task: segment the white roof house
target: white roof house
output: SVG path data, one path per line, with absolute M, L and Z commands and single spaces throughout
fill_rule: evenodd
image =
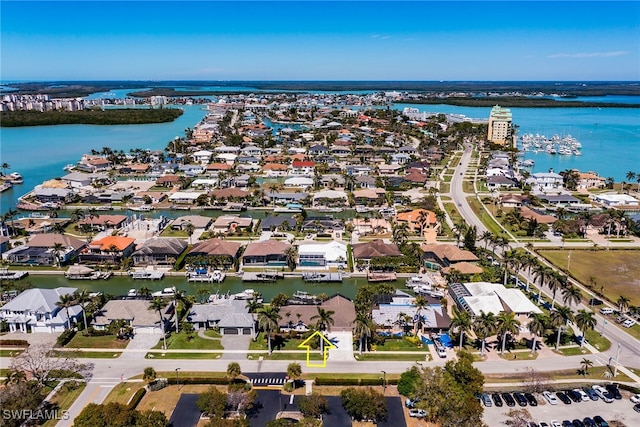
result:
M 169 201 L 176 203 L 194 203 L 199 196 L 205 193 L 195 192 L 175 192 L 169 196 Z
M 196 162 L 207 163 L 210 161 L 211 157 L 213 154 L 213 152 L 208 150 L 200 150 L 193 153 L 193 156 Z
M 56 305 L 62 295 L 73 294 L 78 288 L 60 287 L 53 289 L 34 288 L 26 290 L 0 308 L 0 319 L 6 320 L 11 332 L 19 331 L 24 332 L 63 332 L 70 322 L 67 316 L 67 310 Z M 76 320 L 82 312 L 82 308 L 79 304 L 69 307 L 69 317 Z
M 334 241 L 323 244 L 318 243 L 308 244 L 301 244 L 298 248 L 299 264 L 301 267 L 334 266 L 345 265 L 347 258 L 347 248 L 346 244 Z
M 327 190 L 323 191 L 316 192 L 313 198 L 314 204 L 316 200 L 321 199 L 343 199 L 347 200 L 348 198 L 346 192 L 342 191 L 334 190 Z
M 315 181 L 311 178 L 301 177 L 293 177 L 284 181 L 284 185 L 290 187 L 309 187 L 313 185 Z
M 504 311 L 516 313 L 518 315 L 536 313 L 542 313 L 542 311 L 522 293 L 519 289 L 507 288 L 500 284 L 484 282 L 473 282 L 462 284 L 469 295 L 462 297 L 474 316 L 479 316 L 481 312 L 498 314 Z
M 608 206 L 619 206 L 623 205 L 634 206 L 639 206 L 639 201 L 635 198 L 629 195 L 623 194 L 600 194 L 598 195 L 594 195 L 593 197 L 596 202 L 604 204 Z

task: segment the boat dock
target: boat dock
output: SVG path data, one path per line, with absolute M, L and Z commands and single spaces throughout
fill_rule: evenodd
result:
M 7 269 L 2 269 L 0 272 L 0 279 L 9 280 L 19 280 L 27 276 L 29 272 L 23 271 L 10 271 Z
M 152 271 L 142 270 L 140 271 L 133 271 L 129 272 L 130 276 L 134 279 L 151 280 L 161 280 L 164 276 L 164 271 Z
M 255 272 L 244 272 L 242 275 L 242 282 L 274 282 L 279 279 L 284 279 L 284 273 L 269 272 L 253 273 Z
M 323 283 L 324 282 L 343 282 L 343 277 L 342 273 L 338 272 L 329 272 L 325 273 L 311 272 L 306 272 L 302 276 L 304 281 L 309 282 Z
M 367 281 L 370 282 L 378 282 L 393 281 L 397 280 L 397 276 L 395 272 L 368 272 L 367 275 Z

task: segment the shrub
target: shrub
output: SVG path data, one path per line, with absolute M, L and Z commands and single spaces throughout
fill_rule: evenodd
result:
M 24 347 L 28 347 L 29 345 L 28 341 L 24 340 L 14 339 L 9 339 L 7 340 L 2 340 L 1 342 L 2 346 L 7 346 Z
M 57 339 L 57 343 L 61 346 L 63 346 L 67 344 L 75 335 L 76 331 L 71 329 L 67 329 L 59 335 Z
M 165 378 L 160 378 L 150 382 L 147 386 L 148 390 L 151 391 L 156 391 L 160 390 L 164 388 L 168 385 L 168 380 Z
M 146 393 L 146 388 L 142 388 L 138 390 L 137 390 L 130 400 L 128 404 L 128 408 L 131 409 L 135 409 Z

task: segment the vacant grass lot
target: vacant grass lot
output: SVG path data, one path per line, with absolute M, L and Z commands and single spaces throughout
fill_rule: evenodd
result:
M 189 335 L 183 332 L 178 333 L 173 333 L 166 339 L 167 349 L 174 350 L 182 349 L 197 350 L 223 350 L 220 340 L 206 339 L 199 337 L 196 332 Z M 157 345 L 152 348 L 154 349 L 162 349 L 163 341 L 161 338 Z
M 622 294 L 630 299 L 630 305 L 640 305 L 640 250 L 577 250 L 573 249 L 571 253 L 569 274 L 585 285 L 595 282 L 594 291 L 600 292 L 608 299 L 614 303 Z M 567 270 L 569 250 L 541 250 L 537 252 L 560 269 Z
M 81 333 L 77 333 L 65 347 L 68 348 L 105 348 L 122 349 L 126 348 L 129 342 L 128 340 L 117 340 L 115 335 L 95 336 L 91 337 L 89 336 L 85 336 Z

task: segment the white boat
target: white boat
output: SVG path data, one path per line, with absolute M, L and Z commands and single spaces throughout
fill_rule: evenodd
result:
M 369 211 L 368 207 L 359 205 L 358 204 L 355 208 L 356 212 L 361 213 L 365 213 Z
M 415 289 L 419 287 L 426 289 L 426 288 L 431 289 L 434 284 L 433 280 L 427 275 L 419 275 L 415 276 L 412 276 L 406 279 L 406 286 L 411 289 Z
M 175 288 L 165 288 L 161 291 L 157 291 L 152 293 L 151 296 L 154 297 L 171 297 L 175 296 Z
M 7 180 L 11 182 L 13 184 L 22 184 L 24 181 L 23 176 L 16 172 L 14 172 L 6 176 Z
M 146 270 L 136 270 L 131 272 L 130 270 L 129 275 L 134 279 L 157 280 L 162 279 L 164 275 L 164 271 Z
M 396 216 L 397 212 L 395 208 L 391 207 L 386 207 L 388 208 L 384 208 L 380 209 L 380 212 L 382 216 L 386 218 Z
M 137 290 L 135 289 L 130 289 L 127 294 L 128 297 L 136 297 L 138 294 Z
M 74 164 L 68 164 L 62 168 L 64 169 L 62 170 L 69 172 L 75 169 L 76 165 Z
M 233 294 L 230 295 L 231 298 L 238 300 L 250 300 L 257 296 L 255 291 L 252 289 L 247 289 L 239 293 Z
M 207 270 L 194 270 L 196 271 L 191 271 L 186 274 L 187 281 L 192 282 L 211 282 L 220 283 L 224 281 L 226 277 L 226 274 L 220 270 L 215 270 L 211 272 Z

